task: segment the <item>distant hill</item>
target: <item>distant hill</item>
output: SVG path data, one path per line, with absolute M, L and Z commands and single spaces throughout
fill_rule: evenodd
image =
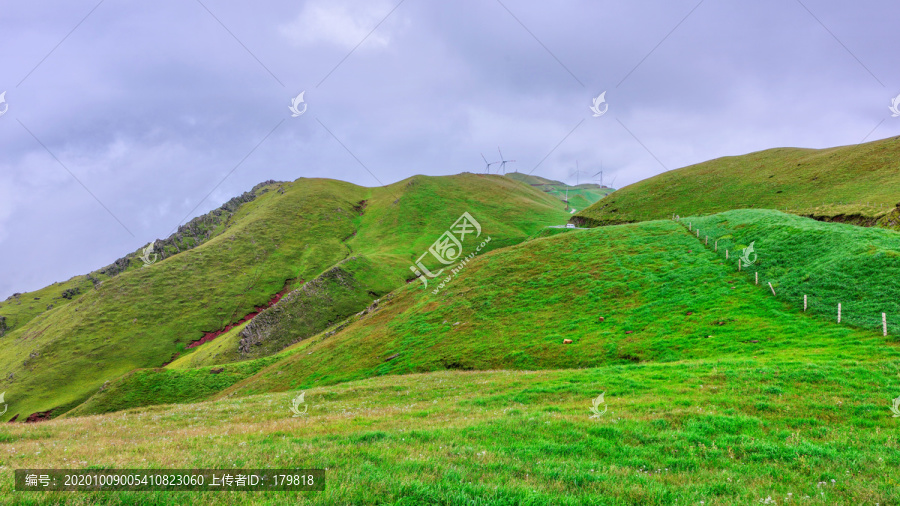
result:
M 552 195 L 564 202 L 568 194 L 569 209 L 581 210 L 586 208 L 615 191 L 613 188 L 592 183 L 588 183 L 571 186 L 559 181 L 551 180 L 541 177 L 515 172 L 505 174 L 506 177 L 522 182 L 542 191 Z
M 668 218 L 673 214 L 684 216 L 714 213 L 733 209 L 750 208 L 777 209 L 826 221 L 836 221 L 896 228 L 900 225 L 900 210 L 896 207 L 900 199 L 900 136 L 862 144 L 823 149 L 776 148 L 740 156 L 725 157 L 667 172 L 622 188 L 604 200 L 576 213 L 572 221 L 583 226 L 596 226 Z

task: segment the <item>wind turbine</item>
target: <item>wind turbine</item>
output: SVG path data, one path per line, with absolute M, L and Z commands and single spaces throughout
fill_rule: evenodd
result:
M 601 159 L 601 170 L 593 175 L 592 178 L 596 178 L 597 175 L 600 175 L 600 180 L 599 178 L 600 186 L 603 187 L 603 163 Z
M 516 161 L 514 160 L 505 160 L 500 149 L 498 145 L 498 151 L 500 154 L 500 161 L 494 163 L 500 163 L 500 168 L 502 171 L 504 175 L 505 173 L 505 167 L 508 162 L 511 163 Z
M 482 153 L 481 155 L 486 164 L 486 173 L 490 174 L 490 166 L 500 162 L 488 162 Z
M 576 170 L 572 172 L 570 172 L 569 176 L 574 175 L 576 176 L 576 185 L 577 187 L 580 183 L 580 174 L 584 171 L 580 171 L 578 167 L 578 162 L 576 159 Z

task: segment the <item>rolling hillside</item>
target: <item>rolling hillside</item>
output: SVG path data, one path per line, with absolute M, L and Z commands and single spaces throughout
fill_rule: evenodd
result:
M 747 210 L 706 217 L 701 240 L 673 221 L 657 221 L 580 231 L 534 240 L 477 257 L 438 295 L 416 283 L 403 286 L 360 313 L 303 342 L 262 360 L 233 364 L 190 364 L 188 356 L 178 368 L 138 371 L 115 382 L 79 407 L 73 414 L 100 413 L 154 403 L 199 401 L 212 395 L 233 396 L 306 388 L 385 375 L 419 373 L 442 370 L 557 369 L 694 360 L 735 360 L 755 357 L 817 361 L 823 347 L 852 360 L 894 360 L 900 357 L 896 336 L 900 333 L 900 307 L 893 278 L 900 273 L 900 256 L 883 252 L 900 249 L 900 238 L 892 231 L 818 222 L 774 211 Z M 757 245 L 758 263 L 738 273 L 732 252 L 749 244 L 751 236 Z M 844 300 L 845 324 L 837 325 L 829 308 Z M 880 336 L 880 312 L 890 314 L 891 336 Z M 802 293 L 809 294 L 810 310 L 802 313 Z M 766 283 L 774 284 L 779 295 L 773 298 Z M 761 283 L 755 286 L 753 274 L 759 271 Z M 702 240 L 711 233 L 713 240 L 705 247 Z M 725 249 L 732 249 L 731 260 L 725 261 Z
M 194 345 L 261 311 L 260 318 L 267 322 L 245 353 L 235 353 L 239 340 L 223 351 L 232 359 L 248 359 L 271 353 L 364 309 L 371 301 L 416 278 L 408 267 L 465 212 L 472 213 L 492 240 L 484 251 L 521 242 L 545 225 L 564 223 L 567 216 L 561 204 L 551 197 L 504 177 L 465 174 L 438 178 L 419 176 L 381 188 L 365 188 L 337 181 L 301 179 L 291 183 L 279 183 L 244 204 L 204 242 L 145 267 L 128 268 L 82 292 L 69 303 L 41 312 L 0 337 L 5 350 L 0 362 L 3 386 L 10 408 L 4 420 L 59 416 L 105 387 L 106 383 L 139 368 L 158 367 L 195 350 Z M 320 314 L 287 322 L 268 316 L 275 312 L 291 313 L 288 304 L 315 304 L 326 309 Z M 343 291 L 326 293 L 314 290 L 336 269 L 340 269 Z
M 579 184 L 571 186 L 562 182 L 517 172 L 504 174 L 507 177 L 522 182 L 551 195 L 563 201 L 568 198 L 570 209 L 581 210 L 585 209 L 591 205 L 615 191 L 613 188 L 592 183 Z
M 900 137 L 895 137 L 863 144 L 817 150 L 811 149 L 777 148 L 739 156 L 721 158 L 664 173 L 622 188 L 609 197 L 577 213 L 572 221 L 583 226 L 593 226 L 669 218 L 673 213 L 682 216 L 709 214 L 735 209 L 748 208 L 777 209 L 826 221 L 838 221 L 895 228 L 900 226 Z
M 749 210 L 689 219 L 702 227 L 700 240 L 681 223 L 666 220 L 577 231 L 533 240 L 477 256 L 437 295 L 417 283 L 406 284 L 330 330 L 265 358 L 192 369 L 141 369 L 116 380 L 72 414 L 34 427 L 17 424 L 0 426 L 0 440 L 15 468 L 79 466 L 173 468 L 216 467 L 323 467 L 328 471 L 326 491 L 303 497 L 312 504 L 363 503 L 636 504 L 892 504 L 900 500 L 893 472 L 900 460 L 891 400 L 900 394 L 898 338 L 803 311 L 785 285 L 832 278 L 846 270 L 874 297 L 893 297 L 892 276 L 900 260 L 883 252 L 899 245 L 895 232 L 818 222 L 773 211 Z M 214 493 L 124 492 L 114 495 L 84 494 L 86 502 L 178 504 L 218 500 Z M 742 248 L 751 237 L 758 243 L 758 271 L 780 287 L 777 297 L 724 256 L 724 248 Z M 279 504 L 297 499 L 294 495 L 266 492 L 229 495 L 233 504 Z M 808 284 L 822 296 L 841 296 L 845 283 Z M 307 404 L 304 416 L 293 417 L 290 403 L 302 390 Z M 874 257 L 885 277 L 861 276 Z M 719 251 L 704 242 L 707 229 L 719 242 Z M 35 501 L 53 502 L 60 494 L 31 495 Z M 0 494 L 12 486 L 9 472 L 0 480 Z M 161 401 L 185 404 L 135 407 Z M 102 415 L 73 417 L 112 410 L 128 410 Z

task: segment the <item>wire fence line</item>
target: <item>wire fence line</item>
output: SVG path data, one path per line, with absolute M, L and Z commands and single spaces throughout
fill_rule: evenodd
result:
M 897 303 L 881 312 L 859 309 L 859 303 L 867 301 L 855 300 L 849 296 L 846 300 L 835 301 L 835 295 L 825 295 L 814 293 L 800 293 L 805 291 L 789 286 L 782 286 L 777 279 L 765 279 L 765 273 L 761 276 L 755 261 L 748 265 L 742 265 L 741 253 L 737 246 L 726 239 L 716 238 L 702 233 L 694 223 L 683 221 L 679 215 L 673 214 L 672 219 L 683 226 L 690 235 L 699 240 L 702 245 L 723 258 L 737 270 L 748 275 L 750 283 L 771 290 L 772 295 L 781 299 L 786 299 L 803 312 L 836 322 L 850 325 L 867 330 L 877 331 L 885 335 L 900 335 L 900 311 Z

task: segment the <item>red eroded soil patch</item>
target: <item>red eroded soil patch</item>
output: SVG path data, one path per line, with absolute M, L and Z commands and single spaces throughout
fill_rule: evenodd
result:
M 29 415 L 25 422 L 26 423 L 35 423 L 47 420 L 49 420 L 53 409 L 47 411 L 41 412 L 36 412 Z
M 191 349 L 207 342 L 211 341 L 235 327 L 254 318 L 256 316 L 262 311 L 274 305 L 286 294 L 291 290 L 286 286 L 283 290 L 274 295 L 272 299 L 265 305 L 256 307 L 253 312 L 248 314 L 240 320 L 227 326 L 222 329 L 217 331 L 207 332 L 202 338 L 187 345 L 186 348 Z

